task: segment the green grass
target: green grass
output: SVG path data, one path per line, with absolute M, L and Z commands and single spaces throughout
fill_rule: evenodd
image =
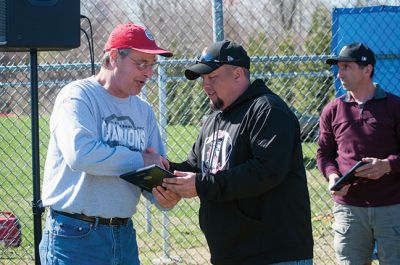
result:
M 32 189 L 31 124 L 30 117 L 0 117 L 0 210 L 12 211 L 19 218 L 22 228 L 22 247 L 9 249 L 0 247 L 0 265 L 7 261 L 11 264 L 32 264 L 33 256 L 33 218 L 31 206 L 32 196 Z M 176 264 L 208 264 L 209 255 L 206 242 L 203 235 L 198 226 L 198 215 L 199 201 L 195 199 L 181 201 L 175 208 L 168 213 L 169 218 L 168 232 L 163 230 L 163 223 L 165 219 L 162 212 L 158 211 L 154 206 L 150 206 L 152 231 L 147 231 L 149 223 L 146 219 L 146 207 L 143 199 L 139 205 L 139 211 L 134 217 L 134 221 L 137 232 L 141 258 L 143 264 L 154 264 L 155 259 L 165 256 L 164 249 L 169 246 L 169 254 L 173 257 L 180 257 L 183 261 Z M 315 167 L 315 156 L 317 147 L 316 143 L 303 143 L 303 150 L 307 172 L 308 184 L 311 200 L 313 229 L 315 242 L 315 264 L 334 264 L 332 249 L 332 234 L 330 226 L 332 221 L 330 213 L 331 201 L 326 182 Z M 167 131 L 167 152 L 169 160 L 177 162 L 185 160 L 196 138 L 200 128 L 193 126 L 168 126 Z M 40 155 L 41 175 L 42 177 L 48 141 L 48 118 L 41 118 L 40 123 Z M 164 241 L 163 236 L 166 232 L 168 240 Z
M 22 116 L 20 117 L 0 117 L 0 210 L 13 212 L 18 218 L 21 226 L 22 238 L 22 245 L 17 248 L 6 248 L 0 249 L 0 258 L 7 258 L 13 260 L 18 260 L 18 264 L 25 264 L 33 259 L 34 253 L 33 246 L 33 216 L 31 208 L 31 202 L 33 197 L 32 172 L 32 153 L 31 134 L 30 130 L 31 126 L 31 118 Z M 42 156 L 47 148 L 47 139 L 40 146 Z M 39 124 L 47 130 L 47 120 L 41 120 Z

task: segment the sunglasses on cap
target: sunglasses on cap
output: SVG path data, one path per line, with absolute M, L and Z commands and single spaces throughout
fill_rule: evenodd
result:
M 219 60 L 215 58 L 214 57 L 213 55 L 208 53 L 205 53 L 203 54 L 197 58 L 196 63 L 213 63 L 220 64 L 236 62 L 242 61 L 239 59 L 233 59 L 231 56 L 232 60 Z

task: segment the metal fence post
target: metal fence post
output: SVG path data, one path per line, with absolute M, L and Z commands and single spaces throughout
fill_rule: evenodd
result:
M 224 29 L 223 10 L 223 5 L 222 0 L 213 0 L 212 3 L 213 23 L 213 38 L 214 42 L 218 41 L 222 41 L 224 38 Z
M 39 136 L 39 116 L 38 83 L 38 68 L 37 49 L 30 49 L 31 75 L 31 123 L 32 145 L 32 163 L 33 185 L 33 198 L 32 207 L 33 211 L 34 231 L 34 241 L 35 263 L 36 265 L 40 265 L 39 250 L 39 244 L 41 240 L 42 236 L 42 227 L 41 218 L 43 210 L 41 203 L 40 196 L 40 171 Z
M 167 109 L 166 105 L 167 93 L 167 78 L 164 64 L 158 64 L 158 76 L 159 98 L 159 112 L 160 134 L 163 141 L 165 147 L 167 147 Z M 168 229 L 170 222 L 169 217 L 167 211 L 162 211 L 163 221 L 163 256 L 159 259 L 152 261 L 156 264 L 172 264 L 176 262 L 176 259 L 172 258 L 169 253 L 170 249 L 169 238 L 169 233 Z
M 167 145 L 167 134 L 166 130 L 167 124 L 167 114 L 166 101 L 167 95 L 166 86 L 167 84 L 165 74 L 166 76 L 165 67 L 159 64 L 158 73 L 159 95 L 159 111 L 160 129 L 161 139 L 163 140 L 165 148 Z M 169 252 L 170 248 L 168 240 L 169 240 L 169 230 L 168 232 L 169 220 L 168 213 L 163 211 L 163 250 L 164 258 L 170 259 Z
M 146 229 L 147 233 L 150 233 L 152 230 L 152 218 L 151 207 L 151 203 L 149 200 L 145 200 L 145 206 L 146 212 L 145 210 L 146 225 Z M 148 101 L 147 93 L 147 89 L 146 84 L 142 89 L 141 93 L 141 97 L 147 101 Z

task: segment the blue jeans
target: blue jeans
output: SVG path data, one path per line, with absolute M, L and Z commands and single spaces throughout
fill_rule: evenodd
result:
M 313 264 L 313 260 L 311 259 L 307 259 L 309 260 L 302 260 L 290 261 L 275 263 L 269 265 L 311 265 Z
M 39 246 L 41 265 L 94 265 L 108 265 L 112 264 L 131 265 L 139 265 L 138 249 L 136 239 L 136 233 L 133 227 L 132 221 L 130 219 L 127 225 L 114 226 L 95 224 L 68 217 L 57 213 L 52 212 L 47 218 L 42 240 Z

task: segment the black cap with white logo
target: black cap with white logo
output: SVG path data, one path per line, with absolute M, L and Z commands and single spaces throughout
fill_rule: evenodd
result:
M 334 65 L 338 63 L 339 62 L 360 62 L 362 63 L 375 65 L 375 61 L 376 62 L 374 53 L 370 48 L 365 45 L 361 43 L 353 43 L 348 45 L 347 45 L 342 48 L 338 56 L 327 59 L 326 62 L 327 64 Z
M 225 40 L 223 41 L 215 42 L 208 47 L 204 49 L 202 55 L 197 59 L 196 64 L 190 67 L 185 71 L 185 75 L 187 79 L 192 80 L 196 79 L 204 74 L 208 74 L 217 69 L 221 66 L 225 64 L 233 65 L 242 67 L 250 69 L 250 58 L 247 53 L 242 46 L 232 41 Z

